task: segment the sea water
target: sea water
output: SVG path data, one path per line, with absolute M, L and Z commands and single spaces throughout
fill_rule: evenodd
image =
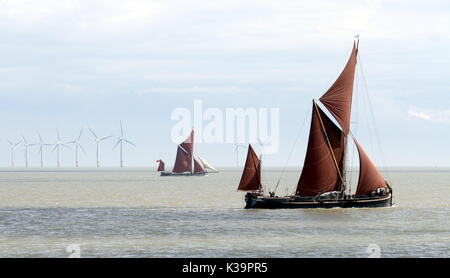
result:
M 66 257 L 70 256 L 91 257 L 450 257 L 450 169 L 395 169 L 384 172 L 393 186 L 395 206 L 391 208 L 337 209 L 286 209 L 270 210 L 244 209 L 244 193 L 235 191 L 242 171 L 227 169 L 205 176 L 183 177 L 160 177 L 154 169 L 132 168 L 122 170 L 112 169 L 63 169 L 0 170 L 0 257 Z M 291 194 L 295 189 L 300 172 L 297 168 L 283 172 L 279 169 L 270 169 L 263 172 L 263 182 L 267 189 L 274 189 L 278 181 L 277 195 Z

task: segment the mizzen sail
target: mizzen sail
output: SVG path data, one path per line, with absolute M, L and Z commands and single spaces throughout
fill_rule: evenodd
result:
M 197 158 L 199 157 L 194 157 L 194 173 L 204 173 L 205 171 L 205 170 L 203 163 Z
M 323 193 L 338 190 L 342 182 L 342 177 L 344 150 L 344 134 L 318 106 L 314 101 L 313 107 L 311 124 L 307 150 L 301 175 L 297 185 L 296 195 L 305 196 L 314 196 Z
M 249 145 L 245 166 L 237 190 L 246 191 L 253 191 L 261 189 L 260 170 L 260 160 L 257 156 L 250 144 Z
M 369 194 L 379 188 L 383 187 L 387 188 L 387 184 L 383 177 L 372 162 L 361 146 L 353 136 L 359 155 L 360 167 L 359 172 L 359 176 L 357 189 L 355 195 L 365 195 Z
M 340 75 L 330 88 L 327 91 L 319 100 L 330 112 L 335 118 L 338 122 L 342 128 L 345 134 L 348 134 L 350 126 L 350 122 L 351 110 L 353 87 L 356 64 L 357 51 L 356 44 L 354 43 L 352 51 L 347 63 L 344 69 Z

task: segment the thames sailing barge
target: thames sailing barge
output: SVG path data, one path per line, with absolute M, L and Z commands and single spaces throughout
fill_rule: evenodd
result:
M 313 99 L 312 108 L 312 116 L 308 144 L 302 172 L 294 195 L 281 197 L 276 196 L 274 191 L 266 195 L 261 184 L 261 163 L 250 144 L 248 151 L 247 158 L 238 189 L 247 192 L 245 196 L 246 208 L 312 208 L 385 207 L 392 206 L 392 188 L 379 172 L 359 143 L 350 132 L 350 120 L 354 78 L 358 51 L 358 46 L 355 42 L 349 59 L 343 71 L 331 87 L 319 100 L 320 102 L 336 120 L 340 128 L 331 120 L 318 105 L 317 101 Z M 345 167 L 345 161 L 347 142 L 350 136 L 354 142 L 359 154 L 359 176 L 357 188 L 355 193 L 346 192 Z
M 203 176 L 208 173 L 219 172 L 203 159 L 198 156 L 193 154 L 194 140 L 194 130 L 192 130 L 188 138 L 183 142 L 177 146 L 177 151 L 176 160 L 172 172 L 167 172 L 162 169 L 160 176 Z

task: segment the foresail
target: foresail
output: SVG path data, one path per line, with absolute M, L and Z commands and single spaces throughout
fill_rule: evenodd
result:
M 352 51 L 347 63 L 344 69 L 340 75 L 331 87 L 327 91 L 319 100 L 330 112 L 335 118 L 338 122 L 342 128 L 345 134 L 348 134 L 350 126 L 350 122 L 352 99 L 354 78 L 356 65 L 357 49 L 355 43 L 354 43 Z
M 243 171 L 239 185 L 237 190 L 246 191 L 252 191 L 259 190 L 261 186 L 260 173 L 260 161 L 250 144 L 249 146 L 245 166 Z
M 307 150 L 301 175 L 297 187 L 296 194 L 302 196 L 314 196 L 323 193 L 338 190 L 341 184 L 343 163 L 344 145 L 344 134 L 314 102 L 313 107 L 311 124 Z M 330 147 L 334 151 L 331 153 Z
M 205 169 L 213 171 L 219 171 L 215 168 L 210 164 L 202 157 L 198 155 L 197 156 L 197 157 L 202 163 L 205 168 Z
M 360 163 L 359 176 L 357 189 L 355 195 L 365 195 L 369 194 L 379 188 L 383 187 L 387 188 L 386 181 L 377 169 L 356 139 L 352 137 L 358 150 Z

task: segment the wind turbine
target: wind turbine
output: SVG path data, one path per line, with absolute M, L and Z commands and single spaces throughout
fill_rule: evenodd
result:
M 95 138 L 96 146 L 96 154 L 97 168 L 100 167 L 99 154 L 99 143 L 104 140 L 111 138 L 113 136 L 108 136 L 100 138 L 98 137 L 94 131 L 90 128 L 89 129 L 91 133 L 92 133 Z
M 239 148 L 244 148 L 246 147 L 242 144 L 235 143 L 237 144 L 235 144 L 236 160 L 236 167 L 238 167 L 238 162 Z
M 11 167 L 14 168 L 14 149 L 23 141 L 21 140 L 16 143 L 14 143 L 7 139 L 6 141 L 9 143 L 11 151 Z
M 75 166 L 77 167 L 79 166 L 78 159 L 78 146 L 86 155 L 86 152 L 80 143 L 80 139 L 83 131 L 83 126 L 80 131 L 79 136 L 74 140 L 66 143 L 69 144 L 75 144 Z
M 23 142 L 25 150 L 25 167 L 28 168 L 28 148 L 29 146 L 33 146 L 37 144 L 29 144 L 26 139 L 23 135 L 21 135 L 23 139 Z
M 120 145 L 120 167 L 123 168 L 123 142 L 125 142 L 134 146 L 135 146 L 135 144 L 124 138 L 123 132 L 123 128 L 122 123 L 120 120 L 121 130 L 121 135 L 118 139 L 117 143 L 114 145 L 113 149 L 115 149 L 117 145 L 121 144 Z
M 45 146 L 49 146 L 53 145 L 51 144 L 44 143 L 40 134 L 38 130 L 37 132 L 39 139 L 39 143 L 35 144 L 38 145 L 39 145 L 39 150 L 38 155 L 40 155 L 40 165 L 42 169 L 43 166 L 43 147 Z
M 270 137 L 267 137 L 264 141 L 262 140 L 258 137 L 257 140 L 261 150 L 260 158 L 261 160 L 262 155 L 264 152 L 264 146 L 269 144 L 269 143 L 271 139 Z
M 60 165 L 60 147 L 63 146 L 70 149 L 70 147 L 63 143 L 60 138 L 59 129 L 57 129 L 57 141 L 53 145 L 55 146 L 52 151 L 52 152 L 56 150 L 55 149 L 57 150 L 57 166 L 59 169 Z

